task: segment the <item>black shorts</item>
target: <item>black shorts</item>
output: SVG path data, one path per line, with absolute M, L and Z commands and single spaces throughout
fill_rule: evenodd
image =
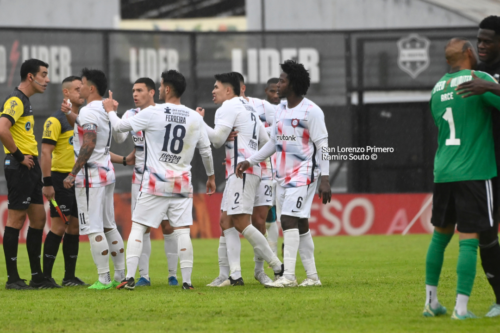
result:
M 69 189 L 64 188 L 63 183 L 64 179 L 68 176 L 69 173 L 63 173 L 51 171 L 51 175 L 52 181 L 55 193 L 55 200 L 63 213 L 66 216 L 70 215 L 74 217 L 78 218 L 78 211 L 76 199 L 74 186 Z M 51 203 L 50 208 L 50 217 L 60 217 L 56 210 Z
M 464 233 L 478 233 L 489 230 L 493 227 L 493 195 L 492 184 L 490 180 L 482 180 L 480 181 L 466 181 L 443 183 L 434 183 L 433 198 L 433 205 L 431 223 L 436 227 L 444 228 L 449 225 L 457 224 L 457 231 Z
M 41 169 L 37 158 L 33 157 L 35 165 L 32 169 L 29 169 L 16 160 L 11 154 L 6 154 L 4 161 L 4 165 L 5 177 L 7 182 L 8 196 L 8 209 L 19 210 L 27 210 L 30 204 L 43 204 L 42 185 L 43 187 Z

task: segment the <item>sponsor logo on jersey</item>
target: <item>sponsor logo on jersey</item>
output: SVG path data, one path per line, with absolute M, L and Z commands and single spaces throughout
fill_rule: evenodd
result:
M 159 161 L 169 163 L 176 164 L 180 161 L 181 157 L 176 155 L 172 155 L 167 153 L 163 153 L 160 158 Z
M 278 141 L 291 141 L 296 142 L 296 136 L 294 135 L 277 135 L 276 138 Z
M 133 136 L 133 139 L 134 143 L 141 142 L 145 141 L 144 140 L 144 137 Z
M 258 145 L 256 140 L 251 139 L 248 144 L 249 148 L 256 150 L 258 150 Z
M 171 109 L 167 106 L 165 109 L 165 113 L 167 114 L 171 114 L 170 110 L 171 112 Z
M 30 131 L 31 127 L 31 122 L 28 121 L 25 125 L 25 127 L 26 131 Z
M 399 52 L 398 57 L 398 64 L 399 68 L 408 74 L 414 79 L 421 73 L 429 67 L 430 61 L 429 50 L 430 42 L 427 38 L 419 36 L 418 34 L 411 34 L 408 36 L 400 39 L 397 43 Z

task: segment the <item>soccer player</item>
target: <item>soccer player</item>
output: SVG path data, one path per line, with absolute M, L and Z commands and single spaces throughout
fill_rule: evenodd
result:
M 277 152 L 276 177 L 278 184 L 276 192 L 277 203 L 281 208 L 281 220 L 284 236 L 284 275 L 267 287 L 294 287 L 298 285 L 295 276 L 296 257 L 298 251 L 306 271 L 307 277 L 299 286 L 321 286 L 316 269 L 314 257 L 314 244 L 309 228 L 308 219 L 310 215 L 313 198 L 318 185 L 318 179 L 321 175 L 319 186 L 319 195 L 325 205 L 331 198 L 331 190 L 329 182 L 329 162 L 325 160 L 316 161 L 316 152 L 328 146 L 328 134 L 325 123 L 323 111 L 311 101 L 304 97 L 310 85 L 310 79 L 309 74 L 303 65 L 291 60 L 287 60 L 281 65 L 282 71 L 278 85 L 278 93 L 281 98 L 286 98 L 288 103 L 281 103 L 275 114 L 275 122 L 271 130 L 271 140 L 256 153 L 249 156 L 236 167 L 238 177 L 242 177 L 244 172 Z
M 225 240 L 230 271 L 228 284 L 218 277 L 210 284 L 211 286 L 244 285 L 241 273 L 240 259 L 241 245 L 238 232 L 242 233 L 251 244 L 257 257 L 262 258 L 270 264 L 276 275 L 280 275 L 282 271 L 281 262 L 272 251 L 264 236 L 250 222 L 250 217 L 252 213 L 256 194 L 260 181 L 261 174 L 260 165 L 257 165 L 246 172 L 241 179 L 234 176 L 237 161 L 245 158 L 257 151 L 259 142 L 267 135 L 255 111 L 247 101 L 240 97 L 240 85 L 238 76 L 235 72 L 215 75 L 216 81 L 212 92 L 214 104 L 223 104 L 217 110 L 215 116 L 215 129 L 205 125 L 210 140 L 216 149 L 225 145 L 226 157 L 226 184 L 221 205 L 221 227 L 225 236 L 220 238 Z M 238 133 L 234 141 L 225 142 L 232 130 Z M 221 253 L 219 245 L 219 257 Z
M 277 83 L 278 85 L 279 79 L 277 78 L 270 78 L 267 82 L 267 84 L 265 88 L 266 101 L 274 105 L 278 105 L 280 102 L 280 98 L 278 94 Z
M 132 218 L 133 223 L 127 246 L 127 276 L 117 288 L 133 290 L 135 286 L 135 276 L 143 246 L 143 237 L 149 227 L 157 228 L 166 214 L 177 238 L 181 270 L 183 281 L 182 289 L 194 289 L 191 280 L 193 265 L 193 249 L 189 230 L 192 224 L 193 192 L 191 181 L 191 162 L 196 148 L 198 148 L 208 177 L 207 186 L 207 194 L 215 193 L 215 180 L 210 142 L 203 125 L 203 119 L 194 111 L 181 104 L 181 97 L 186 87 L 186 81 L 183 75 L 173 69 L 162 73 L 160 99 L 166 103 L 146 108 L 133 117 L 120 120 L 113 109 L 112 92 L 104 103 L 114 129 L 119 132 L 144 131 L 146 152 L 143 180 Z
M 35 59 L 29 59 L 22 63 L 20 72 L 21 82 L 5 100 L 0 118 L 0 140 L 4 146 L 5 156 L 4 168 L 8 192 L 8 216 L 3 238 L 3 246 L 8 278 L 5 289 L 15 289 L 19 290 L 56 288 L 56 285 L 50 280 L 45 278 L 42 272 L 40 261 L 43 231 L 46 220 L 42 191 L 42 176 L 38 158 L 38 148 L 34 133 L 34 121 L 33 110 L 29 98 L 34 95 L 45 91 L 50 81 L 48 75 L 48 63 Z M 29 286 L 19 277 L 17 265 L 19 233 L 24 224 L 28 213 L 30 225 L 28 231 L 26 241 L 32 277 Z
M 455 231 L 455 223 L 459 234 L 459 253 L 457 267 L 457 295 L 455 308 L 451 319 L 467 319 L 476 317 L 466 308 L 472 290 L 476 272 L 477 253 L 479 233 L 494 229 L 492 187 L 491 179 L 497 175 L 491 121 L 491 108 L 500 104 L 500 97 L 488 93 L 464 99 L 457 96 L 455 87 L 462 82 L 472 80 L 471 70 L 477 64 L 477 57 L 469 41 L 455 38 L 448 43 L 445 50 L 446 59 L 451 68 L 450 73 L 442 77 L 432 90 L 430 106 L 435 123 L 438 128 L 438 146 L 434 163 L 433 209 L 431 223 L 436 227 L 428 250 L 426 262 L 426 301 L 423 314 L 428 317 L 445 314 L 447 309 L 438 302 L 437 289 L 445 250 Z M 483 72 L 476 72 L 477 76 L 491 82 L 496 82 L 491 76 Z
M 55 199 L 62 212 L 67 218 L 70 224 L 66 226 L 54 206 L 50 205 L 51 229 L 45 238 L 43 257 L 43 274 L 56 285 L 56 283 L 52 277 L 52 270 L 61 241 L 64 235 L 63 251 L 65 266 L 65 275 L 62 281 L 62 286 L 82 286 L 87 285 L 75 275 L 76 264 L 79 250 L 79 235 L 78 212 L 74 187 L 67 189 L 63 187 L 63 181 L 71 171 L 74 165 L 73 136 L 73 128 L 68 122 L 64 113 L 60 109 L 45 121 L 42 139 L 42 151 L 41 166 L 44 186 L 42 192 L 48 200 Z M 80 96 L 81 78 L 76 76 L 71 76 L 64 79 L 62 83 L 62 91 L 65 99 L 69 99 L 72 105 L 72 111 L 76 116 L 85 100 Z
M 113 197 L 115 183 L 115 175 L 109 152 L 112 134 L 118 143 L 125 141 L 125 137 L 112 131 L 108 116 L 103 107 L 102 97 L 105 93 L 107 86 L 107 80 L 105 74 L 99 70 L 83 68 L 81 77 L 82 83 L 80 93 L 82 98 L 86 99 L 87 105 L 80 110 L 75 129 L 78 134 L 74 138 L 74 149 L 77 159 L 72 170 L 64 180 L 64 187 L 69 190 L 76 181 L 75 189 L 80 225 L 80 234 L 88 235 L 92 254 L 100 278 L 88 288 L 98 290 L 109 289 L 119 284 L 125 276 L 124 246 L 122 238 L 115 225 Z M 111 280 L 109 264 L 109 256 L 110 252 L 114 267 L 114 281 Z
M 127 110 L 121 119 L 128 119 L 134 116 L 147 107 L 155 105 L 154 98 L 156 87 L 154 81 L 149 78 L 139 78 L 134 84 L 132 91 L 134 101 L 136 108 Z M 132 178 L 131 199 L 131 206 L 132 214 L 136 204 L 137 198 L 142 180 L 144 169 L 145 152 L 144 151 L 144 136 L 142 131 L 136 132 L 130 131 L 135 147 L 133 153 L 135 156 L 135 165 Z M 168 279 L 169 285 L 179 285 L 176 276 L 178 258 L 177 251 L 177 239 L 173 233 L 174 231 L 166 219 L 162 220 L 162 226 L 165 242 L 165 251 L 167 258 L 169 271 L 169 275 Z M 139 263 L 139 270 L 140 278 L 136 284 L 137 287 L 142 286 L 151 286 L 149 274 L 149 260 L 151 253 L 151 246 L 150 231 L 149 227 L 143 238 L 143 248 Z
M 494 213 L 494 219 L 495 225 L 493 229 L 486 231 L 480 233 L 479 240 L 480 255 L 483 269 L 494 292 L 496 299 L 495 303 L 485 317 L 493 317 L 500 316 L 500 246 L 498 240 L 498 225 L 500 218 L 500 181 L 498 176 L 492 179 L 493 191 Z M 488 73 L 498 81 L 500 78 L 500 16 L 489 16 L 480 23 L 477 40 L 478 40 L 477 48 L 480 62 L 475 69 Z M 490 80 L 485 80 L 478 77 L 472 72 L 473 79 L 458 86 L 458 94 L 467 97 L 485 93 L 488 91 L 500 96 L 500 85 Z M 492 111 L 493 138 L 495 145 L 495 150 L 497 170 L 497 175 L 500 175 L 500 112 Z M 497 105 L 497 110 L 500 109 Z

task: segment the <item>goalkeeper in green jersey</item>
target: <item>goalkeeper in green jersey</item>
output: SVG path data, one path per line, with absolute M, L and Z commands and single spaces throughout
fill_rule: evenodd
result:
M 466 307 L 471 293 L 476 273 L 478 234 L 493 228 L 493 204 L 491 179 L 497 175 L 491 121 L 491 111 L 494 106 L 500 105 L 500 96 L 488 93 L 464 99 L 457 95 L 456 88 L 459 84 L 472 80 L 471 70 L 477 63 L 477 55 L 469 41 L 455 38 L 448 43 L 445 50 L 446 59 L 452 70 L 439 80 L 432 91 L 430 105 L 433 118 L 438 129 L 438 146 L 434 163 L 434 180 L 432 222 L 435 228 L 426 258 L 426 301 L 423 316 L 433 316 L 445 314 L 447 309 L 438 302 L 437 290 L 445 249 L 452 237 L 456 227 L 459 233 L 459 253 L 457 267 L 458 282 L 456 303 L 452 319 L 476 318 Z M 476 71 L 478 77 L 492 82 L 496 81 L 488 74 Z

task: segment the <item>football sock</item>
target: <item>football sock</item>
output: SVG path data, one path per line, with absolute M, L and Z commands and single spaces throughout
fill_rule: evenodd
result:
M 473 286 L 476 273 L 477 254 L 478 244 L 479 243 L 478 239 L 466 239 L 459 241 L 459 253 L 457 265 L 457 274 L 458 278 L 457 287 L 457 294 L 462 295 L 470 296 Z
M 8 282 L 11 283 L 20 280 L 17 267 L 18 246 L 20 230 L 10 227 L 6 226 L 4 231 L 3 240 L 3 248 L 4 252 L 7 271 L 8 278 Z
M 178 251 L 177 236 L 173 234 L 164 234 L 164 248 L 167 259 L 168 269 L 169 272 L 168 277 L 172 276 L 176 277 L 177 270 L 178 264 Z
M 219 276 L 227 279 L 229 276 L 229 263 L 227 254 L 227 250 L 226 241 L 224 236 L 221 236 L 219 240 L 218 256 L 219 266 Z
M 228 260 L 230 268 L 230 275 L 233 279 L 237 279 L 241 278 L 240 253 L 241 255 L 241 243 L 238 231 L 233 227 L 228 229 L 224 230 L 225 240 L 226 238 L 227 254 Z
M 500 246 L 497 239 L 491 243 L 487 245 L 480 245 L 480 254 L 482 266 L 488 280 L 495 294 L 496 298 L 496 304 L 500 304 Z
M 268 235 L 267 239 L 270 247 L 274 254 L 277 255 L 278 253 L 278 244 L 279 230 L 276 222 L 266 222 L 266 227 Z
M 36 229 L 29 227 L 26 239 L 26 245 L 30 263 L 32 279 L 33 281 L 38 282 L 42 281 L 44 277 L 43 276 L 40 259 L 42 250 L 42 245 L 43 229 Z
M 123 240 L 118 230 L 115 228 L 105 233 L 106 238 L 109 248 L 114 267 L 114 279 L 117 281 L 122 281 L 125 277 L 125 262 L 124 245 Z
M 173 234 L 177 236 L 179 259 L 180 257 L 180 265 L 183 282 L 186 283 L 191 284 L 191 276 L 193 268 L 193 249 L 192 242 L 190 236 L 190 229 L 176 229 Z
M 133 222 L 130 234 L 128 239 L 126 256 L 127 260 L 127 272 L 126 279 L 134 278 L 136 273 L 142 251 L 143 243 L 143 238 L 147 228 L 146 226 Z
M 314 244 L 310 230 L 306 233 L 300 235 L 300 240 L 299 247 L 298 251 L 301 258 L 302 263 L 305 269 L 307 277 L 314 280 L 319 280 L 317 273 L 315 262 L 314 253 Z
M 149 280 L 149 260 L 151 253 L 151 242 L 150 233 L 146 233 L 143 237 L 143 247 L 141 255 L 139 261 L 139 273 L 141 277 L 144 277 Z
M 439 303 L 437 295 L 437 286 L 434 286 L 426 285 L 426 303 L 424 304 L 428 304 L 430 305 L 432 309 L 436 309 L 438 307 Z
M 254 250 L 254 254 L 255 270 L 254 268 L 255 273 L 262 271 L 264 271 L 264 265 L 265 261 L 258 255 L 255 249 Z
M 434 231 L 428 250 L 426 260 L 426 279 L 425 281 L 426 285 L 434 286 L 438 286 L 439 279 L 443 263 L 444 258 L 444 254 L 446 247 L 453 236 L 453 234 L 447 234 L 441 233 Z
M 262 259 L 268 262 L 275 272 L 281 271 L 281 261 L 277 257 L 272 251 L 266 239 L 259 230 L 250 224 L 244 229 L 242 233 L 244 237 L 248 240 L 254 249 L 257 258 Z
M 43 254 L 43 272 L 46 277 L 52 277 L 52 271 L 55 260 L 58 252 L 62 237 L 57 235 L 51 231 L 47 235 L 44 243 Z
M 69 279 L 75 277 L 76 264 L 78 256 L 79 248 L 79 235 L 74 235 L 65 233 L 63 241 L 63 246 L 62 246 L 65 264 L 65 279 Z
M 284 276 L 289 280 L 295 280 L 295 270 L 297 254 L 299 246 L 300 241 L 299 230 L 297 229 L 289 229 L 283 231 L 284 237 Z
M 99 276 L 99 280 L 101 283 L 108 284 L 111 282 L 109 272 L 110 272 L 109 263 L 109 251 L 108 244 L 106 241 L 106 236 L 102 231 L 97 233 L 92 233 L 88 235 L 89 240 L 91 249 L 92 256 L 98 272 Z M 105 282 L 109 279 L 109 282 Z
M 462 316 L 467 314 L 467 307 L 469 298 L 470 297 L 465 295 L 459 294 L 457 294 L 456 303 L 456 304 L 455 308 L 458 314 L 458 315 L 462 315 Z

